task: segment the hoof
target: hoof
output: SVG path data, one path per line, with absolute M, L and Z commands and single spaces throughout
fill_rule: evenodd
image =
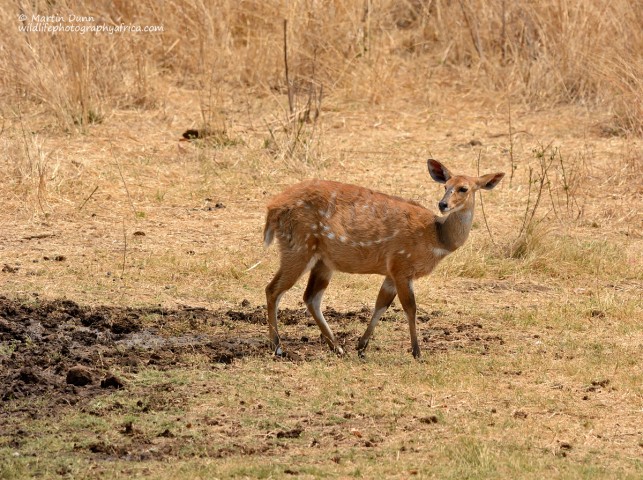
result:
M 413 356 L 416 360 L 421 358 L 421 352 L 418 346 L 417 348 L 413 348 L 412 352 Z
M 285 357 L 286 355 L 281 346 L 279 346 L 275 349 L 274 354 L 274 356 L 279 357 Z
M 331 350 L 339 357 L 341 357 L 345 355 L 345 353 L 341 346 L 336 346 Z

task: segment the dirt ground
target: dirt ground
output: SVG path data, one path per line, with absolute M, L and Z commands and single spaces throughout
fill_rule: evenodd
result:
M 159 308 L 96 307 L 83 306 L 69 300 L 42 301 L 38 300 L 21 301 L 0 296 L 0 342 L 9 346 L 10 353 L 0 359 L 0 394 L 3 404 L 0 414 L 0 424 L 7 447 L 19 447 L 26 432 L 20 422 L 14 422 L 17 416 L 31 421 L 64 414 L 70 406 L 79 405 L 80 411 L 89 411 L 89 400 L 116 390 L 128 391 L 128 382 L 114 372 L 138 373 L 140 369 L 164 370 L 191 367 L 196 353 L 210 364 L 230 364 L 245 357 L 259 357 L 269 361 L 301 362 L 325 358 L 326 346 L 317 335 L 315 323 L 305 309 L 284 309 L 279 317 L 285 326 L 305 326 L 300 335 L 290 333 L 282 337 L 288 349 L 286 358 L 271 357 L 266 337 L 264 307 L 252 307 L 247 300 L 234 309 L 211 310 L 187 307 L 176 309 Z M 426 354 L 465 349 L 486 356 L 491 348 L 505 344 L 501 336 L 488 334 L 479 322 L 459 323 L 450 328 L 430 326 L 425 323 L 443 315 L 441 311 L 419 312 Z M 133 434 L 131 422 L 122 427 L 128 438 L 127 446 L 94 442 L 86 445 L 87 454 L 101 458 L 150 459 L 150 441 L 143 436 Z M 328 307 L 324 315 L 333 322 L 341 343 L 351 350 L 357 343 L 358 331 L 348 326 L 366 323 L 370 317 L 370 310 L 340 312 Z M 169 334 L 163 329 L 174 324 L 185 324 L 197 328 L 199 333 Z M 226 447 L 209 453 L 215 456 L 266 453 Z M 302 429 L 275 432 L 276 439 L 299 437 Z M 152 456 L 157 459 L 176 454 L 176 450 L 167 445 Z M 394 307 L 382 322 L 396 321 L 394 315 L 401 310 Z M 137 404 L 149 403 L 152 397 L 143 395 Z M 173 437 L 169 430 L 159 433 L 160 437 Z M 425 423 L 438 422 L 437 417 L 426 417 Z M 36 404 L 28 401 L 37 397 Z M 373 352 L 381 350 L 374 345 Z
M 43 396 L 49 405 L 73 405 L 80 399 L 103 394 L 110 389 L 127 388 L 126 384 L 111 372 L 115 368 L 137 372 L 139 366 L 163 370 L 188 365 L 191 361 L 183 358 L 196 352 L 205 356 L 209 362 L 227 364 L 244 357 L 270 357 L 265 327 L 265 309 L 261 307 L 250 308 L 249 302 L 244 302 L 238 309 L 214 310 L 187 307 L 174 310 L 162 308 L 86 307 L 69 300 L 19 302 L 0 296 L 0 340 L 11 347 L 11 354 L 1 359 L 0 394 L 4 402 L 36 395 Z M 486 335 L 480 323 L 459 323 L 452 328 L 422 328 L 428 353 L 476 345 L 484 355 L 489 343 L 504 344 L 503 339 L 496 335 Z M 289 346 L 285 361 L 304 361 L 319 357 L 326 348 L 320 339 L 303 335 L 299 337 L 283 336 L 283 342 Z M 341 326 L 356 321 L 366 324 L 370 317 L 369 309 L 341 313 L 329 307 L 323 314 L 336 325 L 340 325 L 337 335 L 344 346 L 356 346 L 358 336 L 342 330 Z M 313 318 L 304 310 L 287 309 L 280 312 L 280 320 L 286 325 L 314 325 Z M 163 333 L 164 326 L 177 322 L 186 322 L 191 325 L 199 325 L 199 334 L 168 335 Z M 435 311 L 430 314 L 420 313 L 418 322 L 428 322 L 431 316 L 440 316 L 441 312 Z

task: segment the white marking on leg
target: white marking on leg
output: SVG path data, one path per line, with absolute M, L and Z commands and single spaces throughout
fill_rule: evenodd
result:
M 388 278 L 386 278 L 381 287 L 383 289 L 387 292 L 391 294 L 396 293 L 396 289 L 393 281 Z
M 317 262 L 319 260 L 319 256 L 317 255 L 313 255 L 309 261 L 302 275 L 307 272 L 311 270 Z
M 324 337 L 334 345 L 335 345 L 335 339 L 330 328 L 323 315 L 321 309 L 321 302 L 325 289 L 317 292 L 314 297 L 310 301 L 310 307 L 313 311 L 319 322 L 320 329 L 323 337 Z M 336 346 L 340 354 L 344 352 L 340 348 Z
M 275 300 L 275 316 L 277 316 L 277 314 L 279 306 L 280 301 L 282 297 L 285 292 L 279 293 Z
M 264 238 L 264 248 L 268 248 L 273 241 L 274 235 L 274 230 L 269 226 L 266 230 Z
M 388 308 L 389 307 L 381 307 L 381 308 L 375 311 L 371 320 L 371 325 L 372 323 L 374 328 L 375 327 L 384 313 L 385 313 Z
M 325 290 L 319 290 L 315 295 L 310 302 L 311 307 L 315 313 L 317 315 L 321 318 L 323 319 L 323 316 L 321 310 L 321 301 L 323 294 Z

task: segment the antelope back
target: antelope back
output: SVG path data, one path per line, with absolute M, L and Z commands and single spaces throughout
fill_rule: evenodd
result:
M 298 254 L 307 261 L 312 257 L 323 260 L 331 269 L 352 273 L 377 273 L 387 275 L 392 268 L 414 271 L 416 275 L 433 268 L 433 251 L 438 245 L 435 226 L 435 215 L 415 202 L 376 192 L 366 188 L 329 181 L 311 180 L 293 186 L 277 196 L 269 203 L 265 239 L 269 243 L 273 234 L 277 237 L 282 253 L 298 258 Z

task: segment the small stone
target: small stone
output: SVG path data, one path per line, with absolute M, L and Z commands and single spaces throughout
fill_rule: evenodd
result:
M 92 379 L 91 372 L 88 368 L 80 365 L 76 365 L 69 370 L 66 377 L 66 383 L 77 386 L 84 386 L 92 383 Z
M 430 415 L 432 416 L 423 417 L 419 419 L 420 423 L 429 424 L 434 424 L 439 422 L 439 420 L 437 416 L 435 415 Z
M 24 367 L 20 372 L 17 378 L 27 384 L 36 384 L 40 382 L 38 375 L 29 367 Z
M 124 387 L 124 383 L 121 379 L 114 375 L 109 375 L 102 380 L 100 386 L 104 389 L 111 388 L 116 389 L 120 389 Z

